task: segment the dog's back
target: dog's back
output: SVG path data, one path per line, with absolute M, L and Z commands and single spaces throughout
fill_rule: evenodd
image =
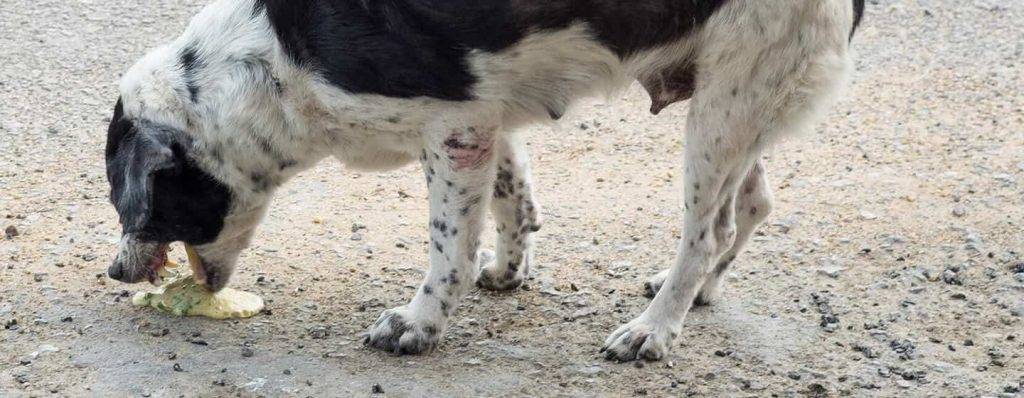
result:
M 315 68 L 331 83 L 351 93 L 362 93 L 404 98 L 422 96 L 455 101 L 475 99 L 472 86 L 480 77 L 474 73 L 468 56 L 475 52 L 498 53 L 520 44 L 528 35 L 565 30 L 583 23 L 594 39 L 621 58 L 679 39 L 705 22 L 726 0 L 679 1 L 669 0 L 619 1 L 615 0 L 412 0 L 390 1 L 352 0 L 261 0 L 256 3 L 257 12 L 265 11 L 287 53 L 295 63 Z

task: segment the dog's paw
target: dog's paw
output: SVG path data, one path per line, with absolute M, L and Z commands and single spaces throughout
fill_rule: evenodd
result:
M 641 359 L 651 361 L 661 360 L 670 350 L 679 332 L 663 325 L 638 318 L 622 326 L 609 336 L 601 350 L 607 360 L 628 361 Z
M 654 298 L 663 285 L 668 276 L 670 269 L 666 269 L 651 277 L 644 283 L 644 296 L 648 298 Z
M 489 250 L 481 250 L 478 256 L 480 269 L 476 284 L 479 288 L 494 291 L 506 291 L 513 290 L 521 286 L 524 280 L 523 272 L 519 270 L 514 270 L 506 264 L 500 267 L 496 260 L 493 252 Z
M 368 332 L 364 339 L 364 344 L 370 347 L 402 355 L 419 354 L 431 351 L 437 346 L 443 329 L 442 322 L 435 322 L 417 317 L 413 312 L 404 306 L 384 311 Z

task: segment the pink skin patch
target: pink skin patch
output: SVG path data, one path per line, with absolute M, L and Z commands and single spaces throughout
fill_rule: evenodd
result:
M 489 139 L 482 140 L 478 139 L 471 140 L 467 142 L 462 141 L 462 133 L 454 132 L 444 143 L 448 155 L 454 170 L 474 169 L 481 167 L 492 156 L 493 140 Z
M 155 284 L 159 281 L 159 271 L 163 269 L 166 266 L 168 259 L 167 253 L 169 244 L 162 244 L 157 248 L 156 253 L 152 256 L 148 266 L 150 271 L 148 277 L 149 282 Z

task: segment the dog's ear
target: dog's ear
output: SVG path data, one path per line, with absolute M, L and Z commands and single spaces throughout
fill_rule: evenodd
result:
M 185 152 L 189 141 L 184 132 L 147 122 L 125 120 L 115 112 L 115 117 L 108 132 L 108 142 L 106 163 L 108 180 L 111 187 L 111 200 L 119 214 L 121 223 L 125 233 L 137 232 L 143 229 L 152 216 L 155 174 L 163 172 L 173 173 L 181 169 L 186 161 Z

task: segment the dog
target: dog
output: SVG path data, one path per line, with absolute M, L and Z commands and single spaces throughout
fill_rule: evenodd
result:
M 768 145 L 812 127 L 845 84 L 851 69 L 850 41 L 865 9 L 861 0 L 220 0 L 205 7 L 177 39 L 148 53 L 123 76 L 108 133 L 106 170 L 123 235 L 108 277 L 128 283 L 156 280 L 155 271 L 165 264 L 168 243 L 182 241 L 194 246 L 201 261 L 196 277 L 213 292 L 224 288 L 278 187 L 329 156 L 356 170 L 388 170 L 419 161 L 429 188 L 429 271 L 409 304 L 384 311 L 366 334 L 365 345 L 400 354 L 418 354 L 435 349 L 462 297 L 474 286 L 497 291 L 517 289 L 528 275 L 533 259 L 533 235 L 541 226 L 540 209 L 534 198 L 529 156 L 516 130 L 528 124 L 558 120 L 578 98 L 615 92 L 637 80 L 650 95 L 654 115 L 675 102 L 690 100 L 687 124 L 679 127 L 685 141 L 684 230 L 674 266 L 645 282 L 653 301 L 643 313 L 608 336 L 601 351 L 611 360 L 660 360 L 671 350 L 690 308 L 717 299 L 722 278 L 752 233 L 771 211 L 772 199 L 761 154 Z M 493 262 L 480 261 L 478 240 L 487 208 L 495 219 L 498 237 Z

